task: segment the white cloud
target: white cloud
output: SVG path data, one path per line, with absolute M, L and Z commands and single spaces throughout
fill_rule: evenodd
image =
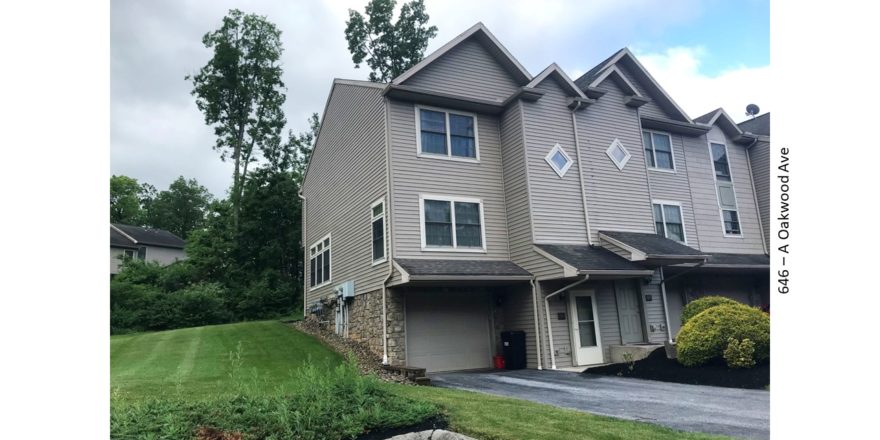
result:
M 708 55 L 706 49 L 701 47 L 673 47 L 660 52 L 652 52 L 640 53 L 638 49 L 634 49 L 635 55 L 673 99 L 693 118 L 700 116 L 722 106 L 732 118 L 738 122 L 746 119 L 745 108 L 750 102 L 759 105 L 762 113 L 770 111 L 772 107 L 772 100 L 770 70 L 769 66 L 753 67 L 736 67 L 724 70 L 713 76 L 704 74 L 700 70 L 702 60 Z

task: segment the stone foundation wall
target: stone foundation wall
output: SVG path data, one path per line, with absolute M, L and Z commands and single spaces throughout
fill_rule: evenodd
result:
M 381 357 L 383 351 L 382 330 L 382 290 L 375 291 L 355 296 L 349 306 L 348 338 L 366 343 L 370 350 Z M 405 365 L 405 326 L 404 303 L 402 294 L 389 288 L 386 292 L 386 309 L 388 345 L 388 363 L 394 365 Z

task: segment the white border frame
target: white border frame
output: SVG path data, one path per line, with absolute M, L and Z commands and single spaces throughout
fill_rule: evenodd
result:
M 721 230 L 723 238 L 733 238 L 740 239 L 744 238 L 743 225 L 738 204 L 738 198 L 736 192 L 736 186 L 733 175 L 732 159 L 726 141 L 718 141 L 707 138 L 707 146 L 709 154 L 710 164 L 710 168 L 713 178 L 713 182 L 715 190 L 719 216 L 721 223 Z M 740 228 L 740 234 L 730 234 L 726 232 L 724 223 L 723 211 L 728 210 L 722 207 L 720 201 L 720 194 L 718 190 L 718 182 L 714 164 L 712 148 L 712 143 L 723 145 L 728 159 L 728 170 L 730 174 L 730 184 L 733 191 L 735 212 L 736 211 Z
M 545 156 L 545 160 L 550 166 L 558 176 L 559 178 L 563 178 L 564 176 L 573 164 L 573 160 L 571 158 L 559 143 L 556 143 L 549 153 Z M 555 152 L 560 152 L 569 162 L 561 169 L 557 168 L 557 165 L 552 161 L 552 157 L 557 153 Z
M 387 256 L 388 252 L 387 243 L 387 217 L 386 215 L 387 207 L 385 203 L 385 197 L 383 196 L 371 204 L 370 209 L 370 232 L 371 252 L 370 256 L 372 261 L 371 265 L 374 266 L 382 263 L 387 262 Z M 382 258 L 378 259 L 373 259 L 375 248 L 372 234 L 373 228 L 373 223 L 380 218 L 383 220 L 383 234 L 382 238 L 383 254 Z M 382 204 L 382 213 L 378 216 L 373 214 L 373 209 Z
M 571 291 L 566 294 L 568 302 L 569 330 L 571 338 L 573 364 L 576 366 L 595 365 L 600 364 L 605 362 L 604 348 L 602 343 L 598 309 L 595 289 L 576 289 Z M 596 333 L 597 347 L 601 356 L 601 361 L 597 363 L 586 364 L 582 364 L 578 358 L 578 352 L 580 345 L 580 340 L 578 324 L 577 311 L 574 298 L 577 296 L 587 296 L 591 296 L 593 315 L 593 322 Z
M 425 194 L 419 194 L 419 224 L 421 240 L 421 250 L 429 252 L 454 252 L 477 253 L 487 253 L 486 232 L 486 226 L 484 216 L 484 205 L 482 199 L 463 197 L 441 195 Z M 450 247 L 426 246 L 426 238 L 424 208 L 424 200 L 445 201 L 450 202 L 450 210 L 452 229 L 452 239 L 453 245 Z M 454 202 L 475 203 L 479 204 L 479 211 L 481 226 L 481 247 L 459 247 L 457 243 L 456 230 L 455 211 Z
M 642 132 L 646 132 L 651 134 L 651 147 L 654 166 L 650 166 L 646 162 L 646 166 L 649 170 L 677 174 L 677 165 L 675 159 L 675 149 L 671 133 L 649 129 L 644 129 L 643 127 Z M 670 151 L 671 155 L 672 169 L 663 168 L 657 167 L 656 154 L 653 142 L 653 134 L 663 135 L 669 138 L 670 144 Z M 644 135 L 642 138 L 642 142 L 644 145 Z M 643 144 L 643 150 L 646 148 Z
M 326 249 L 330 249 L 331 253 L 331 263 L 329 267 L 330 276 L 327 281 L 309 287 L 310 292 L 324 286 L 328 285 L 332 283 L 332 266 L 334 258 L 332 255 L 332 241 L 331 233 L 329 233 L 323 237 L 315 242 L 310 246 L 308 251 L 309 259 L 309 267 L 312 259 L 311 249 L 315 247 L 319 244 L 328 239 L 330 240 L 330 245 L 322 250 L 322 254 Z M 311 282 L 310 266 L 309 269 L 309 276 L 308 278 Z
M 685 218 L 683 210 L 683 206 L 681 202 L 671 201 L 667 200 L 653 199 L 651 200 L 652 206 L 651 208 L 652 212 L 652 220 L 653 218 L 653 204 L 661 205 L 661 214 L 664 227 L 664 237 L 682 244 L 687 245 L 687 236 Z M 684 241 L 680 242 L 674 239 L 670 239 L 667 235 L 668 228 L 666 226 L 665 211 L 662 207 L 664 206 L 677 206 L 679 210 L 682 221 L 682 233 Z M 655 224 L 656 220 L 654 220 Z
M 417 157 L 439 159 L 472 163 L 480 163 L 480 155 L 478 127 L 478 116 L 474 113 L 429 106 L 419 105 L 414 105 L 415 113 Z M 427 153 L 422 151 L 421 140 L 421 121 L 420 114 L 423 109 L 431 111 L 444 113 L 445 117 L 447 154 L 443 155 L 434 153 Z M 452 155 L 451 134 L 451 127 L 449 121 L 449 114 L 469 117 L 473 118 L 474 124 L 475 158 L 472 158 Z
M 610 145 L 606 150 L 606 154 L 617 167 L 621 172 L 625 166 L 631 158 L 632 154 L 627 150 L 619 139 L 615 138 Z M 619 163 L 612 154 L 612 151 L 618 146 L 625 153 L 625 157 Z

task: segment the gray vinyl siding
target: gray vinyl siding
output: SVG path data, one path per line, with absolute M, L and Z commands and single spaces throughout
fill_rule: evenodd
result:
M 745 147 L 730 141 L 718 127 L 713 127 L 706 137 L 696 138 L 685 137 L 685 150 L 688 157 L 687 172 L 694 205 L 694 214 L 698 227 L 700 250 L 707 252 L 745 253 L 764 253 L 759 220 L 752 190 L 751 176 L 749 174 Z M 707 139 L 726 144 L 735 193 L 742 235 L 738 237 L 725 237 L 716 191 L 714 176 L 714 167 L 711 158 Z
M 578 160 L 575 148 L 575 139 L 571 116 L 567 106 L 567 97 L 555 79 L 550 78 L 536 87 L 545 93 L 539 101 L 523 103 L 525 137 L 534 238 L 534 242 L 573 244 L 587 244 L 587 236 L 583 208 L 583 196 L 578 175 Z M 557 142 L 575 162 L 561 179 L 544 159 Z
M 384 195 L 386 189 L 384 108 L 384 101 L 379 88 L 336 84 L 329 99 L 321 130 L 303 187 L 306 207 L 304 249 L 305 258 L 306 304 L 331 293 L 334 286 L 349 280 L 354 280 L 356 295 L 380 289 L 388 270 L 387 264 L 372 265 L 371 216 L 370 205 Z M 331 284 L 312 290 L 309 287 L 309 248 L 327 234 L 331 234 Z
M 527 365 L 528 368 L 537 368 L 537 355 L 535 331 L 534 309 L 531 290 L 530 286 L 527 285 L 523 286 L 510 287 L 507 294 L 504 298 L 502 306 L 503 312 L 503 330 L 521 330 L 525 332 Z
M 510 259 L 514 262 L 538 277 L 561 276 L 563 272 L 560 266 L 534 251 L 530 211 L 529 188 L 526 171 L 521 102 L 516 100 L 501 117 L 501 141 L 502 173 L 504 180 L 504 192 L 506 203 L 508 238 L 510 246 Z
M 463 42 L 402 83 L 408 86 L 414 86 L 438 92 L 447 93 L 485 100 L 502 101 L 510 96 L 519 87 L 511 77 L 482 45 L 482 44 L 472 39 Z
M 569 329 L 569 321 L 570 319 L 567 300 L 560 300 L 560 296 L 556 295 L 547 301 L 541 300 L 539 304 L 540 308 L 542 324 L 541 329 L 543 335 L 542 342 L 542 348 L 547 352 L 545 368 L 551 367 L 550 346 L 547 335 L 546 316 L 545 307 L 549 305 L 550 321 L 553 338 L 553 346 L 555 354 L 556 367 L 569 367 L 573 366 L 572 359 L 572 341 Z M 544 289 L 544 295 L 551 293 L 557 289 L 555 285 L 552 288 L 545 284 Z M 557 318 L 559 313 L 564 313 L 566 320 L 560 320 Z
M 594 284 L 597 304 L 597 314 L 599 322 L 600 337 L 605 361 L 610 363 L 610 345 L 621 345 L 620 327 L 613 282 L 609 281 L 603 281 Z
M 593 242 L 598 243 L 597 232 L 601 230 L 613 230 L 635 232 L 654 232 L 654 227 L 645 168 L 645 157 L 637 111 L 623 104 L 623 93 L 613 80 L 605 80 L 598 87 L 607 93 L 595 103 L 577 114 L 577 123 L 586 196 Z M 623 169 L 619 170 L 605 152 L 614 139 L 618 139 L 632 156 Z
M 398 258 L 423 257 L 445 259 L 509 259 L 507 224 L 501 166 L 499 123 L 497 116 L 477 115 L 478 143 L 480 162 L 476 163 L 417 156 L 415 109 L 414 104 L 391 100 L 390 104 L 390 123 L 392 190 L 391 205 L 395 251 L 393 255 Z M 419 194 L 475 198 L 482 200 L 487 253 L 422 251 L 421 246 L 421 231 L 419 205 Z
M 769 224 L 770 220 L 769 215 L 770 181 L 770 142 L 758 141 L 748 152 L 751 165 L 752 178 L 757 199 L 757 204 L 765 239 L 769 248 L 770 239 L 769 228 Z
M 663 343 L 667 337 L 667 331 L 662 329 L 666 326 L 666 316 L 663 303 L 662 292 L 660 285 L 661 278 L 658 269 L 653 274 L 649 284 L 640 283 L 646 324 L 644 329 L 648 338 L 648 342 L 657 343 Z M 651 295 L 651 301 L 647 301 L 647 295 Z M 654 326 L 654 331 L 650 330 L 652 325 Z
M 647 168 L 650 193 L 652 200 L 660 200 L 677 202 L 681 205 L 687 245 L 699 249 L 700 241 L 694 214 L 693 204 L 691 198 L 691 190 L 688 179 L 688 158 L 684 148 L 684 136 L 672 133 L 665 133 L 670 135 L 673 152 L 673 158 L 675 165 L 675 173 Z M 690 138 L 694 141 L 698 138 Z
M 655 96 L 652 94 L 635 78 L 630 69 L 621 63 L 617 63 L 617 66 L 642 96 L 648 98 L 649 102 L 638 108 L 641 115 L 651 117 L 665 119 L 681 119 L 666 113 L 655 101 L 654 103 Z

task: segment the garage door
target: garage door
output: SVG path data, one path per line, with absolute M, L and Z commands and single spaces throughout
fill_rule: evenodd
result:
M 407 296 L 406 301 L 407 365 L 426 368 L 428 372 L 487 368 L 491 366 L 488 301 L 488 296 L 480 293 L 460 293 L 424 294 L 414 293 Z

